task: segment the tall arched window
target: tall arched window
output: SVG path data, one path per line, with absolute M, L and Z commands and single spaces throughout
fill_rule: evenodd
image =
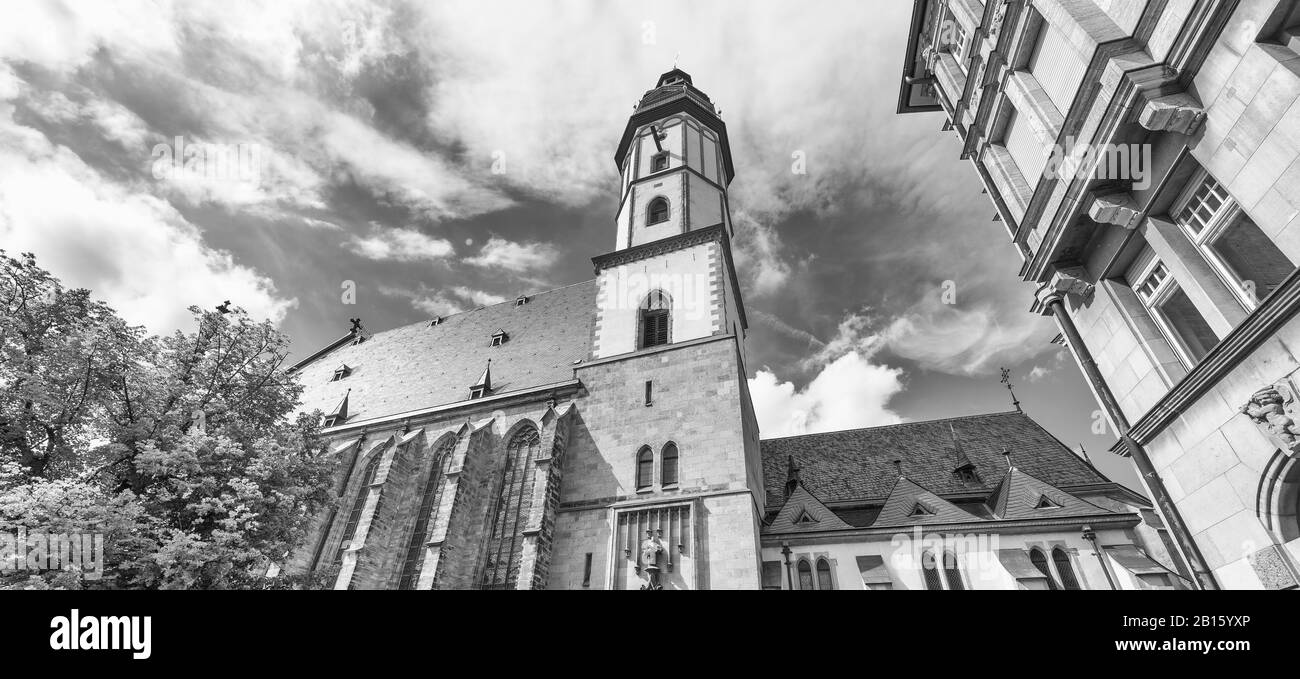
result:
M 943 568 L 948 590 L 964 590 L 964 583 L 960 571 L 955 553 L 946 550 L 943 557 Z
M 810 591 L 815 589 L 811 567 L 808 561 L 804 560 L 800 560 L 798 567 L 799 590 Z
M 636 474 L 635 485 L 637 490 L 648 488 L 653 484 L 653 454 L 651 449 L 647 446 L 643 446 L 638 452 L 636 462 Z
M 1052 550 L 1052 558 L 1061 581 L 1063 590 L 1079 590 L 1080 586 L 1073 572 L 1072 565 L 1068 554 L 1061 547 L 1057 547 Z
M 1050 571 L 1046 557 L 1041 550 L 1035 548 L 1030 550 L 1030 557 L 1031 563 L 1046 577 L 1049 590 L 1057 590 L 1058 587 Z
M 938 570 L 938 566 L 932 552 L 926 551 L 922 555 L 922 565 L 924 578 L 927 590 L 942 591 L 943 587 Z
M 426 545 L 433 527 L 436 523 L 441 504 L 444 486 L 444 475 L 449 470 L 456 441 L 449 438 L 432 456 L 429 473 L 422 490 L 420 504 L 404 560 L 398 587 L 402 590 L 416 589 L 426 553 Z
M 667 294 L 661 290 L 655 290 L 646 296 L 640 307 L 640 336 L 641 348 L 665 345 L 670 342 L 670 324 L 671 300 Z
M 675 443 L 669 442 L 664 446 L 661 457 L 661 486 L 667 486 L 676 485 L 678 482 L 678 450 Z
M 535 475 L 534 461 L 540 451 L 540 438 L 536 429 L 528 425 L 512 436 L 507 446 L 505 467 L 493 517 L 492 528 L 488 542 L 487 555 L 479 585 L 485 589 L 515 589 L 521 562 L 523 542 L 522 538 L 532 506 L 532 492 Z
M 658 197 L 649 202 L 647 213 L 647 225 L 652 225 L 668 221 L 669 217 L 669 205 L 667 199 L 662 197 Z
M 818 589 L 823 590 L 834 590 L 830 566 L 827 560 L 823 558 L 818 560 L 817 565 L 817 573 Z
M 335 556 L 335 564 L 340 563 L 344 552 L 354 538 L 373 483 L 376 476 L 379 463 L 383 455 L 382 449 L 374 453 L 364 470 L 340 541 Z

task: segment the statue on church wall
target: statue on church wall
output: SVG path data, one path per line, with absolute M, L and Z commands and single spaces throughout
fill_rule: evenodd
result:
M 662 555 L 666 553 L 666 548 L 660 536 L 656 534 L 656 530 L 646 530 L 647 536 L 640 546 L 640 550 L 642 566 L 642 572 L 646 578 L 646 583 L 640 589 L 645 590 L 662 590 L 663 588 L 660 578 L 660 562 Z
M 1285 378 L 1254 393 L 1249 400 L 1240 410 L 1253 420 L 1259 429 L 1288 456 L 1295 456 L 1300 450 L 1300 425 L 1296 421 L 1296 389 L 1289 378 Z

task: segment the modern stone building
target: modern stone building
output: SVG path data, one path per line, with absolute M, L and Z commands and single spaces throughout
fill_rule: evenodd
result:
M 797 568 L 824 570 L 835 563 L 834 587 L 863 589 L 871 583 L 855 570 L 856 556 L 882 558 L 879 542 L 923 524 L 964 565 L 970 587 L 1177 587 L 1181 581 L 1145 500 L 1106 479 L 1019 413 L 859 432 L 791 438 L 762 444 L 747 388 L 745 311 L 732 262 L 727 188 L 734 174 L 725 126 L 708 98 L 681 70 L 672 70 L 645 94 L 624 131 L 614 158 L 622 176 L 613 252 L 594 257 L 597 279 L 371 335 L 356 320 L 352 330 L 293 368 L 305 386 L 304 410 L 325 413 L 325 433 L 342 464 L 337 506 L 318 520 L 307 547 L 290 559 L 289 569 L 318 571 L 337 566 L 337 589 L 752 589 L 823 584 L 820 580 L 780 580 L 780 546 L 801 549 Z M 899 588 L 921 588 L 927 569 L 903 553 L 889 563 Z M 804 484 L 785 485 L 792 466 L 807 470 Z M 962 435 L 970 437 L 969 452 L 956 462 Z M 983 534 L 972 548 L 955 538 Z
M 1053 317 L 1119 440 L 1115 451 L 1132 459 L 1201 588 L 1296 588 L 1300 569 L 1299 427 L 1294 423 L 1300 291 L 1300 98 L 1300 10 L 1294 0 L 1173 0 L 1162 2 L 1099 0 L 915 0 L 898 106 L 899 113 L 941 111 L 977 172 L 1023 263 L 1019 276 L 1040 285 L 1032 310 Z

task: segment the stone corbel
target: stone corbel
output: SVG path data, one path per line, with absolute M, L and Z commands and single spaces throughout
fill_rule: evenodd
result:
M 1139 115 L 1138 121 L 1144 128 L 1154 131 L 1164 131 L 1188 135 L 1194 135 L 1205 119 L 1206 113 L 1200 102 L 1192 95 L 1184 92 L 1165 96 L 1149 100 Z
M 1088 208 L 1088 214 L 1097 223 L 1117 225 L 1127 230 L 1133 230 L 1137 228 L 1141 212 L 1141 208 L 1128 192 L 1120 192 L 1103 195 L 1094 195 L 1091 203 Z
M 1285 378 L 1256 392 L 1240 410 L 1252 420 L 1261 432 L 1287 456 L 1295 457 L 1300 450 L 1300 425 L 1296 421 L 1297 409 L 1296 388 L 1289 378 Z
M 1073 294 L 1085 297 L 1091 295 L 1094 289 L 1094 285 L 1086 280 L 1086 273 L 1082 267 L 1074 266 L 1059 267 L 1048 284 L 1049 289 L 1057 291 L 1063 294 Z

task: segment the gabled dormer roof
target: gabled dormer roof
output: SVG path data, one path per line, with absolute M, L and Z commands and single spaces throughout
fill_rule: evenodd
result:
M 351 388 L 345 392 L 343 397 L 335 407 L 325 416 L 325 420 L 335 425 L 344 423 L 348 419 L 349 400 Z
M 988 502 L 990 509 L 998 519 L 1006 520 L 1027 519 L 1063 516 L 1102 515 L 1114 513 L 1079 498 L 1034 477 L 1012 465 L 1007 470 Z
M 770 533 L 783 533 L 851 529 L 852 527 L 837 516 L 820 501 L 801 485 L 796 485 L 766 531 Z
M 872 526 L 903 526 L 948 523 L 979 522 L 984 520 L 965 511 L 905 477 L 898 477 L 878 516 Z

